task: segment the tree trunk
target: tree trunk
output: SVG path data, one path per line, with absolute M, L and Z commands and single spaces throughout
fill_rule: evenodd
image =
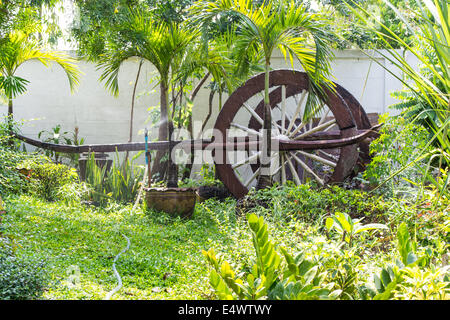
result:
M 133 128 L 134 114 L 135 98 L 137 87 L 138 82 L 140 75 L 141 69 L 143 64 L 143 60 L 141 60 L 139 65 L 133 90 L 132 97 L 131 107 L 130 116 L 130 123 L 129 138 L 128 142 L 132 142 L 133 138 Z
M 173 146 L 174 148 L 173 141 L 173 135 L 174 127 L 171 118 L 168 122 L 169 142 L 169 149 L 168 166 L 167 171 L 168 169 L 167 187 L 170 188 L 177 188 L 178 186 L 178 167 L 174 161 L 173 160 L 172 156 Z
M 168 124 L 169 146 L 169 152 L 167 174 L 167 188 L 178 188 L 178 167 L 174 161 L 173 154 L 172 155 L 174 145 L 173 141 L 174 131 L 174 127 L 173 120 L 177 99 L 175 99 L 175 85 L 173 85 L 172 90 L 173 98 L 172 103 L 173 101 L 172 108 L 172 113 L 168 112 Z M 169 103 L 167 99 L 167 106 Z M 167 98 L 168 100 L 168 95 Z
M 7 119 L 8 125 L 8 130 L 10 130 L 10 132 L 13 128 L 13 100 L 14 99 L 10 98 L 8 100 L 8 115 Z
M 141 68 L 143 63 L 142 59 L 139 64 L 139 65 L 134 86 L 132 96 L 131 106 L 130 115 L 130 120 L 129 137 L 128 142 L 131 143 L 133 139 L 133 128 L 134 116 L 135 96 L 137 88 L 137 84 L 140 76 Z M 125 157 L 125 162 L 127 161 L 129 154 L 127 150 Z
M 257 184 L 257 190 L 272 186 L 272 178 L 270 170 L 271 148 L 271 121 L 272 123 L 269 95 L 269 84 L 270 61 L 266 61 L 265 70 L 265 90 L 264 99 L 263 122 L 263 130 L 262 153 L 260 159 L 260 167 L 261 169 Z
M 193 91 L 189 98 L 192 104 L 199 91 L 210 75 L 209 71 L 200 81 L 196 86 Z M 195 158 L 194 151 L 195 150 L 191 150 L 190 161 L 190 163 L 186 164 L 185 170 L 183 175 L 183 179 L 187 179 L 190 177 L 193 165 L 193 162 Z M 189 117 L 188 125 L 187 128 L 191 136 L 191 139 L 194 139 L 193 125 L 192 112 Z
M 158 137 L 158 141 L 168 141 L 168 86 L 161 80 L 160 87 L 160 119 Z M 157 181 L 163 181 L 164 177 L 167 167 L 167 161 L 162 162 L 162 157 L 168 152 L 163 150 L 158 150 L 156 153 L 152 169 L 152 173 L 158 176 L 154 179 Z

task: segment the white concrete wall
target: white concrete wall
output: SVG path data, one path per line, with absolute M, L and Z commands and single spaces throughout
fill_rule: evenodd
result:
M 99 80 L 100 72 L 96 70 L 95 65 L 84 62 L 78 62 L 83 74 L 77 91 L 72 94 L 65 74 L 59 66 L 55 64 L 48 69 L 35 60 L 27 62 L 19 68 L 16 74 L 30 81 L 27 92 L 14 101 L 15 120 L 25 119 L 22 131 L 26 136 L 36 137 L 40 130 L 48 130 L 60 123 L 64 131 L 72 131 L 78 125 L 81 137 L 86 137 L 86 143 L 111 143 L 126 142 L 128 138 L 131 96 L 138 65 L 136 60 L 130 60 L 123 64 L 119 75 L 120 85 L 120 93 L 118 97 L 113 97 Z M 390 96 L 390 92 L 401 88 L 401 83 L 361 52 L 355 50 L 335 51 L 335 58 L 332 65 L 335 81 L 351 92 L 361 103 L 367 112 L 383 113 L 388 111 L 388 106 L 395 102 Z M 138 95 L 135 108 L 134 141 L 143 141 L 143 128 L 151 125 L 146 122 L 148 118 L 148 108 L 159 104 L 159 90 L 155 78 L 155 69 L 147 62 L 143 68 L 137 91 Z M 193 110 L 194 120 L 203 120 L 207 112 L 209 90 L 201 89 Z M 280 54 L 273 57 L 272 68 L 289 68 Z M 215 111 L 207 127 L 213 127 L 218 108 L 215 99 Z M 6 114 L 8 108 L 4 105 L 0 105 L 0 114 Z M 386 63 L 382 57 L 377 57 L 381 64 Z

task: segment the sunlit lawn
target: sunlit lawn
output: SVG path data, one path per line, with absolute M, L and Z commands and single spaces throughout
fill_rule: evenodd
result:
M 114 257 L 126 247 L 127 242 L 122 233 L 131 240 L 130 250 L 121 255 L 117 263 L 117 269 L 122 278 L 123 288 L 111 298 L 115 299 L 193 299 L 206 298 L 210 293 L 207 277 L 207 266 L 201 253 L 201 249 L 208 249 L 212 241 L 221 241 L 222 237 L 213 221 L 202 215 L 201 209 L 192 220 L 171 219 L 167 216 L 159 214 L 150 217 L 140 209 L 132 211 L 130 207 L 118 207 L 107 212 L 101 212 L 92 207 L 86 207 L 82 205 L 66 206 L 61 203 L 47 203 L 31 197 L 24 196 L 8 200 L 8 214 L 3 222 L 7 235 L 12 237 L 18 246 L 17 253 L 27 255 L 33 254 L 46 257 L 52 278 L 52 282 L 44 294 L 45 299 L 103 299 L 117 284 L 112 267 Z

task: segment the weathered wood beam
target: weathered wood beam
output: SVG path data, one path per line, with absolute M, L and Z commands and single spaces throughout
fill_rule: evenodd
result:
M 341 147 L 352 144 L 358 143 L 367 138 L 376 134 L 381 125 L 381 123 L 367 130 L 358 130 L 355 136 L 348 138 L 339 138 L 333 133 L 321 136 L 329 139 L 313 140 L 281 140 L 274 138 L 272 143 L 279 143 L 279 149 L 284 151 L 293 150 L 302 150 L 325 149 Z M 145 142 L 122 143 L 112 144 L 94 144 L 74 146 L 72 145 L 64 145 L 48 143 L 29 138 L 18 134 L 13 134 L 13 136 L 22 141 L 33 146 L 62 153 L 105 152 L 113 152 L 138 151 L 145 150 Z M 200 140 L 193 140 L 173 141 L 176 149 L 182 149 L 187 152 L 191 152 L 192 148 L 198 150 L 211 149 L 244 150 L 252 146 L 257 147 L 260 143 L 260 141 L 245 137 L 242 141 L 214 142 L 210 139 Z M 169 141 L 160 141 L 158 142 L 148 142 L 148 150 L 169 150 Z M 322 135 L 319 133 L 315 133 L 318 137 Z

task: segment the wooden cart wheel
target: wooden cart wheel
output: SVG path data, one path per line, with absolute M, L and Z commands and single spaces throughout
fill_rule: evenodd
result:
M 308 94 L 309 80 L 306 73 L 290 70 L 275 70 L 270 73 L 270 98 L 272 114 L 272 136 L 280 139 L 280 150 L 271 154 L 271 169 L 274 181 L 284 184 L 290 179 L 298 185 L 312 179 L 321 185 L 343 181 L 356 166 L 359 156 L 366 162 L 368 157 L 368 144 L 364 142 L 337 148 L 330 148 L 325 145 L 319 145 L 313 150 L 299 150 L 281 151 L 282 147 L 291 141 L 306 140 L 311 141 L 354 137 L 361 130 L 370 128 L 368 117 L 359 103 L 348 91 L 336 84 L 336 92 L 326 91 L 327 98 L 320 114 L 306 124 L 301 121 Z M 264 73 L 250 79 L 228 98 L 219 114 L 214 128 L 221 133 L 222 142 L 236 141 L 261 136 L 263 107 Z M 255 150 L 228 150 L 222 154 L 214 156 L 217 171 L 221 180 L 235 197 L 240 198 L 248 193 L 249 188 L 255 186 L 259 172 L 259 156 L 262 152 Z

